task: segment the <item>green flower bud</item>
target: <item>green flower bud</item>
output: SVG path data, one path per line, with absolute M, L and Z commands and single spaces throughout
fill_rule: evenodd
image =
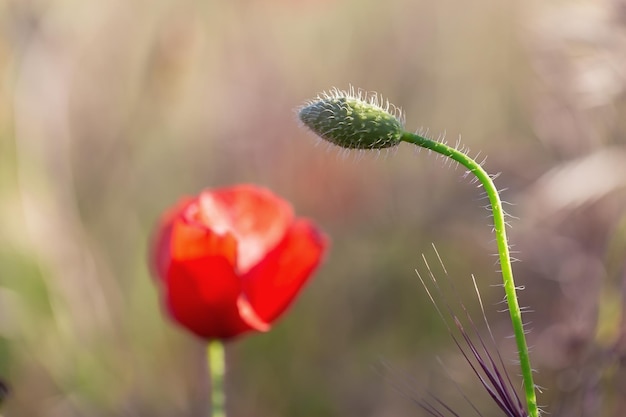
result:
M 360 90 L 356 92 L 353 87 L 348 91 L 333 89 L 329 93 L 324 92 L 298 109 L 298 115 L 303 124 L 321 138 L 344 148 L 361 149 L 380 149 L 398 145 L 404 132 L 404 119 L 402 111 L 383 99 L 375 93 L 367 94 Z

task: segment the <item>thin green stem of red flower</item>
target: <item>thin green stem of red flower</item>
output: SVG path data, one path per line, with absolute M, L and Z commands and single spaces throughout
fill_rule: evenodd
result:
M 219 340 L 211 340 L 208 345 L 207 350 L 207 363 L 210 377 L 211 395 L 211 407 L 208 415 L 211 417 L 226 417 L 225 402 L 226 399 L 224 387 L 225 365 L 225 359 L 224 344 Z
M 490 201 L 493 217 L 494 226 L 505 293 L 517 346 L 529 416 L 538 417 L 538 410 L 535 389 L 527 344 L 519 305 L 512 270 L 510 253 L 506 233 L 506 225 L 504 217 L 504 212 L 498 191 L 492 179 L 480 164 L 464 153 L 443 143 L 428 139 L 405 131 L 401 140 L 433 151 L 451 158 L 466 167 L 481 183 Z

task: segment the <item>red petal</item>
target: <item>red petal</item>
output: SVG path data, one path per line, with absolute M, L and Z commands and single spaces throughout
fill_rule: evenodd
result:
M 254 311 L 259 318 L 268 323 L 272 323 L 278 316 L 286 310 L 319 263 L 328 244 L 328 239 L 310 222 L 303 220 L 299 220 L 294 223 L 278 246 L 244 276 L 242 281 L 243 291 Z
M 205 225 L 217 233 L 232 233 L 237 241 L 237 262 L 238 270 L 241 274 L 245 273 L 262 259 L 280 242 L 293 219 L 293 210 L 289 203 L 273 194 L 269 190 L 250 185 L 242 185 L 234 187 L 204 191 L 199 198 L 200 211 L 198 215 Z
M 185 198 L 175 206 L 164 214 L 159 221 L 159 225 L 152 238 L 152 244 L 150 250 L 150 267 L 154 275 L 162 279 L 167 275 L 167 271 L 171 260 L 170 246 L 172 230 L 174 223 L 194 199 L 189 198 Z
M 237 307 L 239 314 L 243 321 L 253 328 L 261 332 L 266 332 L 271 329 L 271 325 L 260 318 L 250 304 L 247 298 L 243 293 L 237 298 Z
M 169 311 L 175 320 L 195 334 L 206 339 L 226 339 L 254 329 L 242 319 L 237 308 L 237 302 L 241 289 L 241 281 L 235 274 L 229 259 L 217 256 L 212 256 L 173 264 L 168 272 L 167 282 L 166 303 Z
M 237 243 L 233 235 L 228 233 L 224 234 L 217 234 L 203 226 L 196 223 L 191 223 L 183 219 L 174 222 L 171 231 L 170 248 L 169 246 L 171 260 L 175 262 L 184 261 L 213 256 L 219 256 L 229 261 L 232 270 L 236 262 L 237 250 Z

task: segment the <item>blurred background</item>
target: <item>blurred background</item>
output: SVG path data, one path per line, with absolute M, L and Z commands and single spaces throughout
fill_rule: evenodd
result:
M 326 262 L 286 316 L 267 334 L 249 336 L 229 345 L 227 385 L 230 417 L 415 416 L 425 415 L 412 401 L 432 393 L 470 416 L 454 384 L 470 396 L 486 416 L 500 416 L 460 356 L 413 270 L 427 274 L 422 253 L 439 279 L 446 279 L 431 245 L 435 244 L 455 285 L 472 314 L 481 317 L 469 276 L 475 274 L 499 348 L 519 387 L 510 324 L 503 308 L 490 221 L 480 189 L 462 177 L 463 170 L 404 144 L 394 151 L 346 154 L 318 142 L 299 127 L 293 109 L 323 90 L 353 86 L 377 91 L 405 110 L 408 130 L 428 129 L 429 135 L 455 143 L 458 137 L 491 173 L 503 172 L 497 181 L 512 215 L 510 237 L 520 263 L 513 264 L 523 304 L 533 311 L 526 316 L 537 382 L 545 389 L 538 402 L 555 416 L 624 416 L 626 329 L 624 314 L 626 234 L 626 6 L 625 0 L 540 2 L 390 0 L 142 1 L 2 0 L 0 4 L 0 375 L 12 388 L 0 414 L 12 416 L 200 416 L 207 405 L 202 344 L 164 318 L 146 262 L 149 237 L 158 216 L 182 196 L 195 194 L 204 188 L 247 182 L 264 185 L 293 202 L 298 214 L 314 218 L 334 240 Z

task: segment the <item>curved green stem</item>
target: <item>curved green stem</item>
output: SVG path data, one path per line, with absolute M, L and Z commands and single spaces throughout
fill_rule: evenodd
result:
M 225 404 L 224 377 L 225 373 L 225 359 L 224 346 L 222 342 L 218 340 L 211 340 L 208 345 L 207 350 L 207 364 L 209 368 L 210 381 L 211 385 L 211 409 L 208 416 L 215 417 L 226 417 Z
M 503 208 L 497 189 L 488 173 L 483 169 L 481 165 L 464 153 L 443 143 L 427 139 L 405 131 L 401 140 L 433 151 L 453 159 L 468 169 L 481 183 L 488 196 L 492 209 L 494 226 L 505 293 L 518 350 L 519 359 L 523 380 L 526 400 L 530 417 L 538 417 L 538 410 L 535 389 L 527 344 L 512 271 L 510 253 L 506 233 L 506 227 Z

